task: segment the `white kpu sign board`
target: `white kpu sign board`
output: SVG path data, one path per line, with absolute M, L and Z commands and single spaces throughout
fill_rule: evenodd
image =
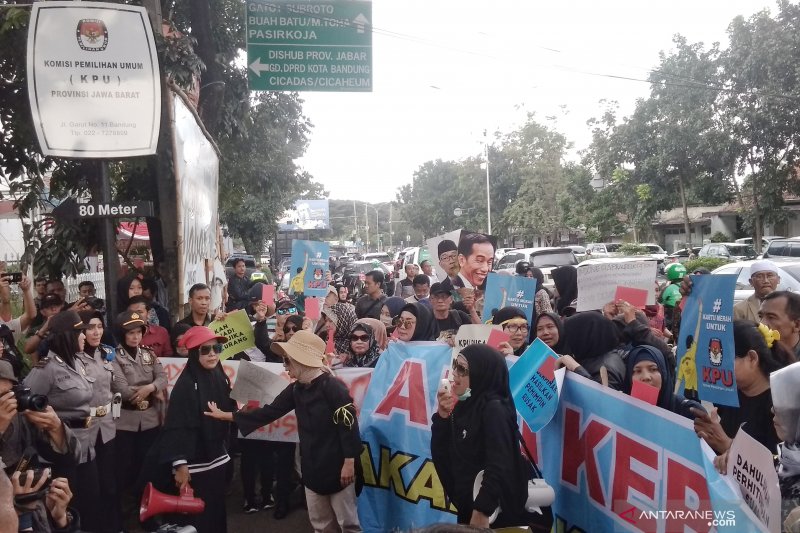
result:
M 27 52 L 28 93 L 39 142 L 44 155 L 80 158 L 117 158 L 155 154 L 157 145 L 161 110 L 161 90 L 156 49 L 151 26 L 145 8 L 112 3 L 48 1 L 33 3 L 29 29 Z

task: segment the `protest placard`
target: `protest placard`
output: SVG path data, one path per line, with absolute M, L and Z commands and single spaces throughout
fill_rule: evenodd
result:
M 452 357 L 455 359 L 462 349 L 472 344 L 485 344 L 488 342 L 491 332 L 496 326 L 484 324 L 465 324 L 459 327 L 457 334 L 454 338 L 453 353 Z
M 484 321 L 489 320 L 497 310 L 510 306 L 519 308 L 524 312 L 529 324 L 533 323 L 535 293 L 537 288 L 535 279 L 522 276 L 509 275 L 492 272 L 486 277 L 486 288 L 482 316 Z
M 585 265 L 577 267 L 577 280 L 578 288 L 577 311 L 582 311 L 602 309 L 605 304 L 614 300 L 618 286 L 647 290 L 647 305 L 655 304 L 655 293 L 654 289 L 657 266 L 656 261 L 642 261 L 624 261 Z
M 509 385 L 516 408 L 531 430 L 538 431 L 548 423 L 555 413 L 558 403 L 558 387 L 554 365 L 559 356 L 537 337 L 509 370 Z M 563 369 L 559 371 L 563 379 Z
M 273 305 L 275 300 L 275 288 L 273 284 L 269 283 L 264 283 L 266 284 L 262 284 L 262 292 L 261 301 L 268 305 Z
M 686 300 L 682 316 L 677 351 L 679 357 L 677 385 L 685 390 L 696 390 L 699 398 L 713 403 L 738 407 L 739 403 L 734 370 L 735 351 L 733 335 L 733 306 L 736 278 L 736 274 L 709 275 L 692 275 L 692 292 Z
M 208 326 L 218 334 L 226 337 L 227 341 L 223 346 L 223 350 L 220 355 L 220 359 L 224 360 L 235 355 L 244 350 L 255 347 L 255 342 L 254 331 L 249 318 L 245 310 L 238 310 L 227 314 L 225 319 L 221 321 L 213 321 Z
M 264 367 L 259 366 L 249 361 L 243 360 L 239 363 L 237 375 L 230 397 L 240 403 L 244 404 L 255 401 L 262 405 L 271 403 L 275 398 L 289 383 L 286 379 Z
M 320 299 L 315 297 L 313 298 L 306 298 L 304 302 L 305 306 L 305 317 L 311 320 L 315 321 L 321 319 L 321 312 Z
M 777 532 L 781 530 L 780 522 L 781 510 L 781 495 L 778 476 L 774 466 L 772 452 L 752 437 L 744 430 L 740 429 L 734 438 L 728 453 L 727 468 L 726 474 L 737 483 L 742 493 L 744 500 L 753 512 L 770 531 Z
M 292 252 L 290 293 L 303 293 L 305 297 L 314 296 L 325 297 L 327 291 L 329 268 L 329 244 L 325 242 L 300 240 L 294 239 L 292 243 Z M 297 289 L 302 286 L 302 290 Z
M 459 271 L 459 264 L 457 258 L 457 246 L 461 236 L 462 230 L 459 229 L 448 233 L 431 238 L 426 241 L 431 263 L 440 282 L 445 282 L 448 278 L 455 279 Z
M 647 290 L 621 286 L 617 286 L 614 301 L 624 301 L 635 307 L 642 309 L 647 305 L 647 300 L 649 293 Z

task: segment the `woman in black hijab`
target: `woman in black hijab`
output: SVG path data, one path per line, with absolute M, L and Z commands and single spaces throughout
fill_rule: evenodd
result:
M 431 453 L 435 468 L 446 492 L 458 509 L 458 523 L 489 527 L 490 517 L 499 506 L 502 511 L 492 524 L 493 528 L 535 524 L 549 530 L 550 524 L 542 524 L 542 520 L 551 522 L 553 518 L 540 516 L 533 524 L 525 510 L 528 466 L 520 453 L 515 409 L 511 395 L 507 365 L 502 353 L 484 344 L 474 344 L 464 348 L 454 362 L 452 391 L 439 391 L 437 412 L 432 419 Z M 477 496 L 473 498 L 473 482 L 480 471 L 483 471 L 483 480 Z
M 572 304 L 577 298 L 578 293 L 577 284 L 577 269 L 573 266 L 565 265 L 552 270 L 551 275 L 553 279 L 555 287 L 557 293 L 555 299 L 555 310 L 561 317 L 570 316 L 575 313 Z
M 190 483 L 197 497 L 205 501 L 205 510 L 200 515 L 181 515 L 178 519 L 196 528 L 199 533 L 223 533 L 227 532 L 225 504 L 226 494 L 226 464 L 231 460 L 225 446 L 230 424 L 203 415 L 210 401 L 223 406 L 228 410 L 235 410 L 236 405 L 230 398 L 230 383 L 219 360 L 219 354 L 226 339 L 207 327 L 195 326 L 186 333 L 182 341 L 189 351 L 188 360 L 171 393 L 169 406 L 162 432 L 148 459 L 158 464 L 148 466 L 157 468 L 161 480 L 173 472 L 174 486 L 182 490 Z
M 400 312 L 397 327 L 399 331 L 398 338 L 404 341 L 434 341 L 438 336 L 439 332 L 437 323 L 429 307 L 423 304 L 416 302 L 405 305 Z
M 568 370 L 579 372 L 587 377 L 601 383 L 601 368 L 605 367 L 608 378 L 608 386 L 616 390 L 623 390 L 626 373 L 624 357 L 625 352 L 621 349 L 618 330 L 613 321 L 594 311 L 589 311 L 576 314 L 564 321 L 564 332 L 572 354 L 564 356 L 559 359 L 561 365 L 566 366 Z M 580 372 L 581 367 L 584 372 Z
M 537 315 L 533 331 L 536 337 L 540 339 L 557 354 L 564 355 L 570 353 L 566 340 L 563 323 L 560 317 L 556 314 L 552 312 L 548 312 Z

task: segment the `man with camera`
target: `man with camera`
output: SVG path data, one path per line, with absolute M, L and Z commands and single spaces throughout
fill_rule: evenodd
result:
M 65 478 L 48 479 L 52 469 L 43 467 L 48 463 L 61 467 L 76 464 L 79 456 L 79 444 L 76 437 L 61 421 L 45 397 L 31 394 L 30 389 L 20 386 L 8 361 L 0 360 L 0 455 L 13 484 L 17 506 L 30 509 L 30 513 L 20 512 L 20 531 L 26 523 L 35 531 L 69 531 L 78 526 L 74 512 L 67 512 L 67 504 L 71 498 L 71 491 Z

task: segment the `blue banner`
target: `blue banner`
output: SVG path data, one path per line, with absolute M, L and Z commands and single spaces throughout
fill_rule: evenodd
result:
M 531 430 L 535 432 L 546 426 L 555 413 L 558 405 L 558 393 L 554 371 L 554 365 L 558 357 L 544 342 L 536 338 L 509 370 L 509 383 L 516 408 Z
M 292 240 L 292 255 L 290 292 L 301 292 L 307 297 L 324 297 L 327 293 L 330 251 L 328 243 L 316 241 Z M 299 280 L 302 280 L 302 291 L 297 290 L 296 283 L 299 287 Z
M 739 407 L 738 396 L 734 370 L 735 351 L 733 333 L 733 306 L 737 275 L 692 275 L 692 290 L 683 308 L 677 353 L 680 357 L 678 368 L 678 378 L 685 390 L 696 390 L 700 399 L 717 404 Z
M 504 307 L 511 306 L 522 309 L 529 323 L 532 327 L 535 308 L 534 303 L 536 288 L 536 282 L 534 278 L 490 272 L 487 277 L 484 304 L 482 317 L 486 320 L 490 319 L 496 311 Z
M 456 515 L 446 509 L 448 503 L 432 462 L 430 449 L 431 419 L 437 408 L 436 395 L 440 381 L 447 376 L 451 365 L 452 349 L 444 343 L 404 343 L 392 342 L 379 359 L 362 404 L 359 422 L 365 448 L 362 453 L 365 481 L 364 488 L 358 500 L 358 509 L 362 528 L 366 532 L 406 531 L 436 523 L 455 523 Z
M 559 408 L 554 418 L 540 433 L 542 457 L 539 463 L 545 478 L 555 491 L 555 502 L 552 508 L 557 521 L 555 531 L 584 532 L 660 532 L 664 533 L 765 531 L 732 483 L 717 473 L 712 464 L 713 454 L 696 435 L 690 420 L 568 372 L 560 393 Z M 769 496 L 780 498 L 780 493 Z

